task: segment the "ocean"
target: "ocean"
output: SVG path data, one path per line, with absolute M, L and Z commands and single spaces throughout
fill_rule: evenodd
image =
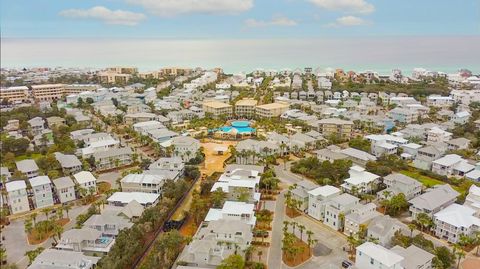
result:
M 469 69 L 476 74 L 480 74 L 480 36 L 438 37 L 419 37 L 373 37 L 282 39 L 210 39 L 206 40 L 170 39 L 122 39 L 76 38 L 48 39 L 1 38 L 1 68 L 38 67 L 80 67 L 101 68 L 117 65 L 129 65 L 136 66 L 142 71 L 152 71 L 167 66 L 196 67 L 210 68 L 221 67 L 228 73 L 249 72 L 258 68 L 279 70 L 309 67 L 318 68 L 339 68 L 358 71 L 372 70 L 384 74 L 390 74 L 392 69 L 398 68 L 409 75 L 414 67 L 421 67 L 431 70 L 451 73 L 463 68 Z

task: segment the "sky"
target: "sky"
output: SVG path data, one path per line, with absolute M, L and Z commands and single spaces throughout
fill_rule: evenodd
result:
M 362 36 L 453 36 L 480 35 L 480 0 L 403 0 L 399 1 L 387 0 L 96 0 L 1 0 L 1 33 L 3 38 L 66 38 L 92 37 L 113 38 L 173 38 L 177 39 L 206 38 L 226 39 L 251 38 L 312 38 Z
M 138 66 L 142 70 L 150 70 L 169 65 L 212 67 L 219 66 L 231 72 L 249 71 L 253 68 L 268 68 L 275 69 L 311 66 L 382 70 L 388 73 L 394 68 L 424 67 L 449 72 L 465 67 L 480 72 L 480 0 L 252 0 L 12 0 L 0 0 L 1 67 L 61 66 L 66 67 L 102 67 L 125 64 Z

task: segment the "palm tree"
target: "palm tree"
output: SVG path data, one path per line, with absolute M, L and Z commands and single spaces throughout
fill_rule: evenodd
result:
M 298 225 L 298 226 L 300 233 L 301 238 L 300 238 L 303 242 L 303 232 L 305 231 L 306 227 L 303 225 Z
M 430 217 L 425 213 L 419 213 L 417 216 L 417 222 L 421 225 L 422 231 L 423 232 L 424 232 L 424 228 L 429 227 L 431 225 L 432 221 Z
M 31 215 L 31 217 L 33 221 L 34 226 L 36 226 L 36 221 L 38 214 L 37 212 L 33 212 Z
M 255 250 L 256 249 L 255 246 L 251 245 L 249 245 L 244 251 L 245 255 L 245 259 L 247 262 L 251 260 L 251 257 Z
M 258 259 L 259 263 L 261 260 L 262 254 L 263 256 L 263 252 L 260 248 L 257 252 Z
M 462 247 L 457 244 L 455 244 L 453 248 L 455 254 L 456 254 L 458 261 L 457 265 L 457 269 L 461 268 L 460 267 L 460 263 L 462 258 L 465 257 L 465 252 L 462 248 Z
M 288 230 L 288 227 L 290 223 L 289 221 L 284 221 L 283 224 L 284 224 L 283 231 L 285 234 Z
M 66 204 L 62 206 L 64 210 L 65 210 L 67 214 L 67 218 L 69 218 L 69 212 L 72 208 L 72 205 L 69 203 Z
M 49 220 L 49 215 L 52 210 L 52 209 L 48 207 L 41 210 L 41 212 L 45 214 L 47 220 Z
M 413 238 L 413 231 L 415 230 L 416 226 L 416 225 L 411 223 L 407 225 L 409 226 L 408 227 L 410 231 L 410 238 Z
M 308 230 L 306 231 L 307 237 L 307 243 L 309 247 L 309 256 L 311 253 L 311 249 L 314 244 L 314 242 L 312 237 L 314 233 L 310 230 Z
M 26 234 L 30 234 L 32 232 L 33 228 L 32 222 L 31 218 L 29 218 L 24 221 L 24 230 Z
M 292 232 L 294 236 L 295 234 L 295 230 L 298 224 L 299 223 L 293 222 L 291 222 L 292 228 Z

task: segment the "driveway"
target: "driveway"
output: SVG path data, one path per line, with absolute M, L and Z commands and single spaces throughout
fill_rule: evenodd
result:
M 25 256 L 25 252 L 35 249 L 39 247 L 50 248 L 53 241 L 51 238 L 47 240 L 41 244 L 37 245 L 29 245 L 27 241 L 27 237 L 24 228 L 24 219 L 18 219 L 11 222 L 2 232 L 2 236 L 5 236 L 5 241 L 3 241 L 4 246 L 7 252 L 7 259 L 8 263 L 14 264 L 15 262 L 20 269 L 28 267 L 28 258 Z M 71 229 L 75 226 L 76 222 L 75 220 L 77 216 L 83 213 L 88 209 L 89 205 L 84 205 L 86 206 L 81 206 L 72 208 L 69 212 L 70 222 L 64 226 L 64 231 Z M 37 217 L 37 222 L 47 219 L 44 214 L 39 213 Z M 66 217 L 66 212 L 64 212 L 64 216 Z
M 117 180 L 117 179 L 121 177 L 121 172 L 115 171 L 113 172 L 103 173 L 98 176 L 98 181 L 101 182 L 108 182 L 111 186 L 112 188 L 119 189 L 120 186 L 118 185 Z

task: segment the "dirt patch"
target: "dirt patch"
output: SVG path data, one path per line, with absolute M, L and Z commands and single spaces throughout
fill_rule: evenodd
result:
M 192 237 L 195 233 L 197 229 L 197 227 L 194 222 L 194 218 L 190 217 L 188 217 L 185 222 L 182 226 L 179 231 L 182 235 L 188 237 Z
M 470 258 L 466 258 L 461 264 L 460 268 L 463 269 L 476 269 L 480 268 L 480 258 L 472 258 L 468 257 Z
M 48 232 L 41 236 L 39 235 L 38 231 L 34 228 L 31 233 L 30 232 L 27 236 L 28 243 L 32 245 L 36 245 L 40 244 L 44 242 L 53 235 L 53 231 Z M 71 220 L 67 218 L 63 218 L 58 220 L 57 219 L 56 223 L 62 226 L 64 226 Z
M 286 215 L 291 218 L 294 218 L 300 216 L 301 214 L 298 210 L 287 207 L 285 207 L 286 209 L 285 208 L 286 212 Z
M 101 181 L 103 182 L 98 182 L 97 185 L 98 190 L 99 194 L 102 194 L 106 192 L 111 189 L 111 184 L 108 182 Z
M 288 253 L 284 252 L 282 252 L 282 259 L 285 264 L 290 267 L 295 267 L 303 263 L 308 260 L 311 256 L 311 252 L 307 244 L 299 239 L 297 237 L 297 241 L 294 245 L 294 247 L 297 247 L 301 249 L 298 254 L 291 257 Z

